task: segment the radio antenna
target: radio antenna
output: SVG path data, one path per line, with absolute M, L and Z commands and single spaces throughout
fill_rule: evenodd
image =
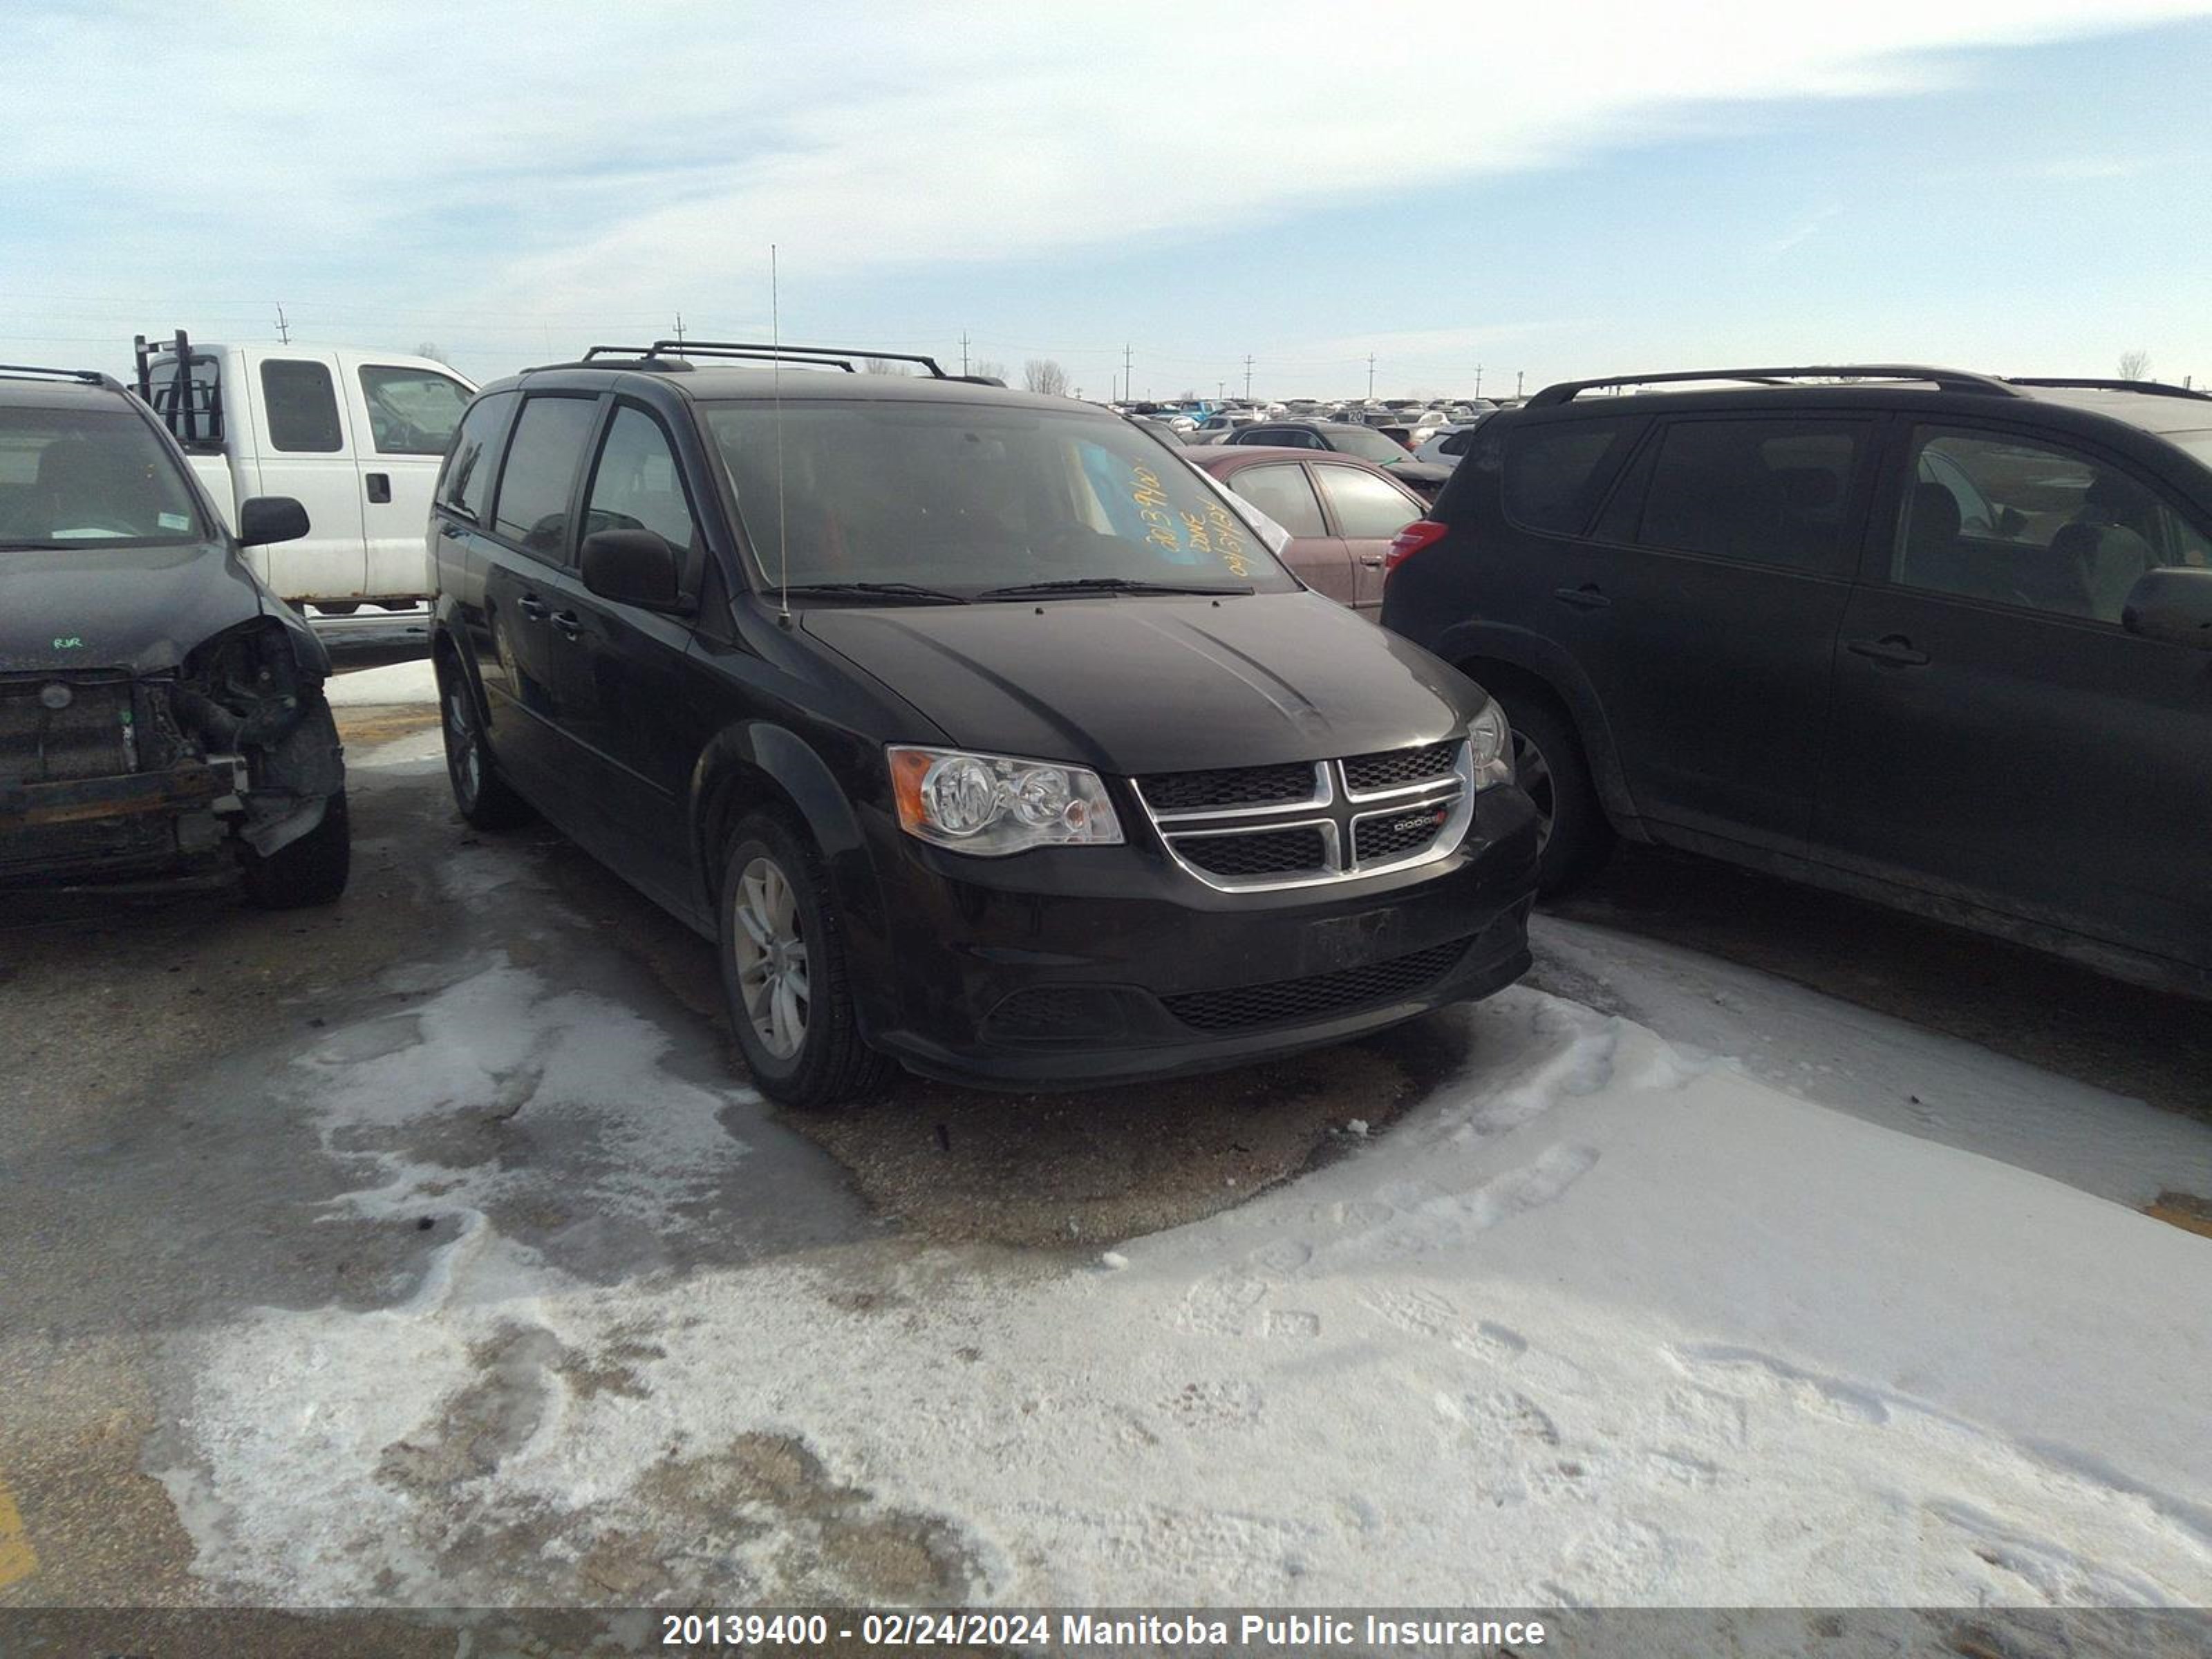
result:
M 776 442 L 776 468 L 778 533 L 780 623 L 787 629 L 792 625 L 788 600 L 788 562 L 786 515 L 783 433 L 781 404 L 780 368 L 780 301 L 776 244 L 771 244 L 772 382 Z

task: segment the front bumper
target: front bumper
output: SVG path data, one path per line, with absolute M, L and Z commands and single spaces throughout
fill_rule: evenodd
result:
M 855 957 L 863 1027 L 872 1042 L 924 1076 L 990 1087 L 1092 1086 L 1200 1073 L 1342 1041 L 1503 988 L 1528 967 L 1525 926 L 1534 892 L 1537 826 L 1533 806 L 1516 787 L 1484 789 L 1460 848 L 1441 861 L 1393 874 L 1283 891 L 1231 893 L 1212 890 L 1176 868 L 1158 845 L 1049 849 L 1000 860 L 981 860 L 923 846 L 881 821 L 870 830 L 876 869 L 885 873 L 884 949 Z

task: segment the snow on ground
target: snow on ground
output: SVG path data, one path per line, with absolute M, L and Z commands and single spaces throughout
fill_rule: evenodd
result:
M 1474 1008 L 1468 1070 L 1385 1136 L 1226 1215 L 1075 1261 L 871 1241 L 599 1286 L 572 1280 L 497 1227 L 494 1204 L 387 1310 L 278 1310 L 182 1341 L 192 1381 L 167 1481 L 210 1579 L 240 1598 L 293 1602 L 882 1599 L 1059 1603 L 2199 1604 L 2212 1601 L 2211 1245 L 2041 1176 L 1802 1100 L 1746 1068 L 1674 1048 L 1639 1025 L 1526 988 Z M 625 1134 L 666 1092 L 634 1016 L 570 1004 L 511 968 L 489 967 L 389 1045 L 336 1032 L 301 1073 L 327 1145 L 342 1151 L 496 1087 L 524 1054 L 544 1070 L 517 1121 L 553 1110 L 633 1160 L 623 1198 L 677 1218 L 703 1148 L 695 1100 L 673 1133 Z M 368 1159 L 369 1203 L 404 1180 L 411 1202 L 438 1179 Z M 884 1559 L 927 1559 L 934 1577 L 885 1579 Z M 471 1193 L 495 1174 L 446 1172 Z
M 1547 915 L 1534 921 L 1531 938 L 1547 983 L 1590 1005 L 1644 1022 L 1687 1051 L 1725 1054 L 1783 1092 L 1838 1108 L 1884 1126 L 2012 1163 L 2136 1208 L 2168 1189 L 2212 1194 L 2212 1133 L 2204 1124 L 1796 986 L 1764 973 L 1665 943 Z
M 325 683 L 325 695 L 331 707 L 412 704 L 437 705 L 438 696 L 433 665 L 427 658 L 332 674 Z

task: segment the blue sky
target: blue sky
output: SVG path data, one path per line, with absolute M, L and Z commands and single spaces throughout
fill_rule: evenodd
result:
M 1415 28 L 1303 0 L 1127 0 L 1113 8 L 876 6 L 356 8 L 318 16 L 258 3 L 218 7 L 182 40 L 157 4 L 42 6 L 0 77 L 16 132 L 0 163 L 0 358 L 118 363 L 131 332 L 183 324 L 202 337 L 270 339 L 280 299 L 300 341 L 405 348 L 428 339 L 478 376 L 662 331 L 680 308 L 693 334 L 757 335 L 768 326 L 767 246 L 778 244 L 786 337 L 959 355 L 1060 360 L 1086 393 L 1103 394 L 1131 344 L 1139 395 L 1242 386 L 1273 396 L 1364 392 L 1370 350 L 1377 394 L 1502 389 L 1602 372 L 1769 362 L 1911 359 L 2014 373 L 2108 373 L 2139 347 L 2160 378 L 2212 380 L 2212 130 L 2200 112 L 2212 76 L 2212 8 L 2183 0 L 1864 5 L 1816 24 L 1772 4 L 1431 8 Z M 174 42 L 176 103 L 152 91 L 145 43 Z M 111 97 L 53 100 L 62 83 L 114 88 Z

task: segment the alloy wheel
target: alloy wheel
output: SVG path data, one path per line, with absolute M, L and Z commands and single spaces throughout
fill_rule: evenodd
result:
M 765 855 L 753 859 L 743 871 L 732 897 L 733 927 L 731 931 L 741 1001 L 758 1039 L 771 1056 L 787 1060 L 798 1054 L 806 1040 L 811 995 L 807 954 L 794 893 L 787 874 L 774 860 Z
M 444 714 L 445 741 L 449 769 L 454 790 L 465 811 L 472 808 L 480 793 L 482 780 L 482 755 L 465 687 L 456 678 L 447 691 Z

